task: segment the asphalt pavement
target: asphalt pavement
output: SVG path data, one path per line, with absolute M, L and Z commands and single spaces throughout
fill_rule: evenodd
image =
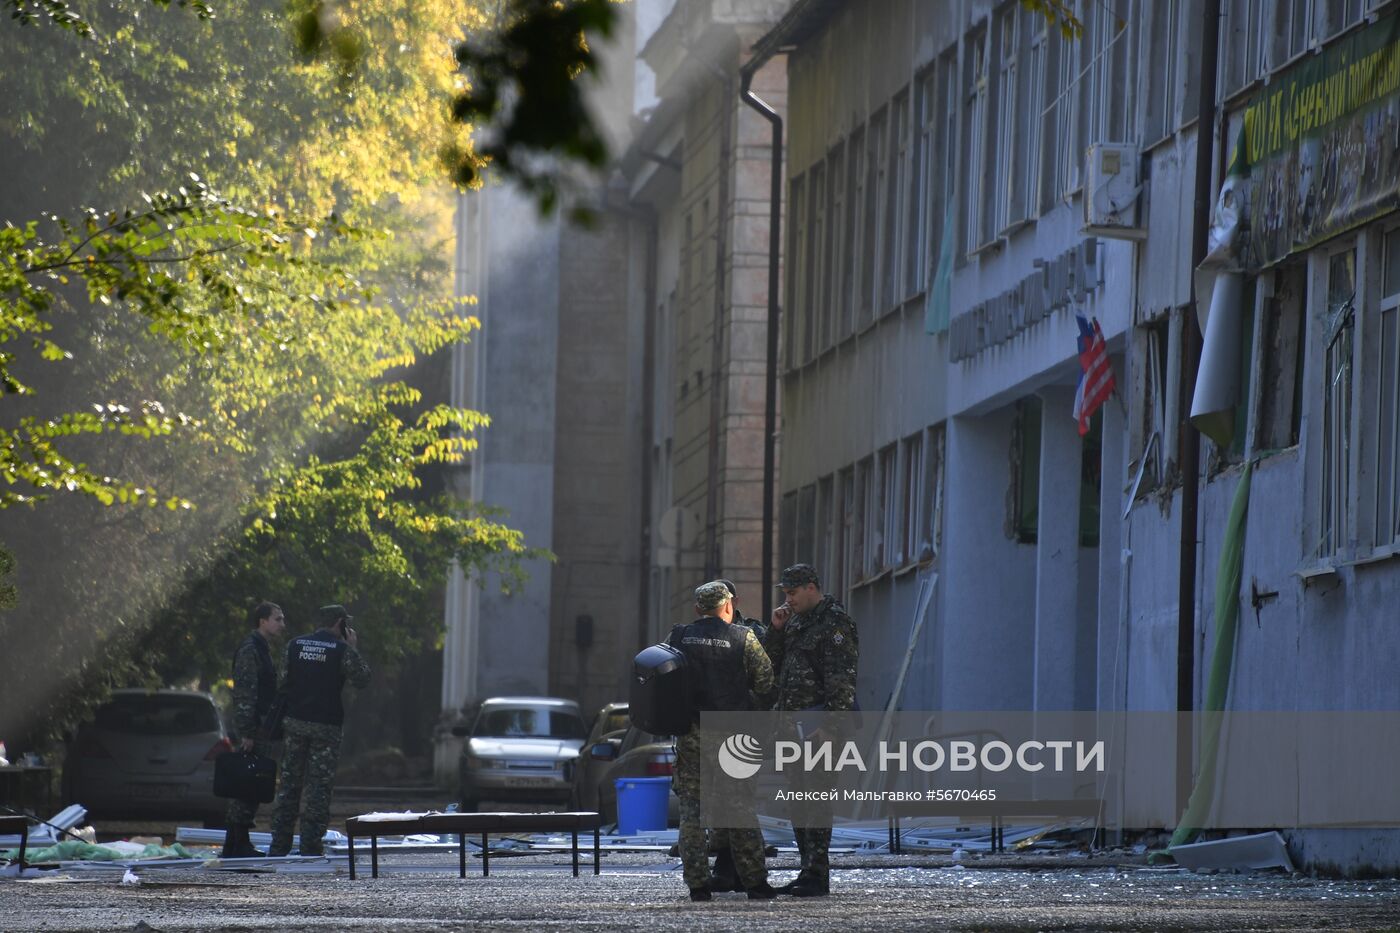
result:
M 601 875 L 571 876 L 567 853 L 492 857 L 491 877 L 482 878 L 474 861 L 465 880 L 457 877 L 455 854 L 381 853 L 382 877 L 371 880 L 362 856 L 363 875 L 351 882 L 342 859 L 292 872 L 228 872 L 205 869 L 141 869 L 123 884 L 121 870 L 48 872 L 38 879 L 0 879 L 0 926 L 9 931 L 117 931 L 581 929 L 710 930 L 959 930 L 994 931 L 1067 930 L 1400 930 L 1400 882 L 1325 880 L 1274 873 L 1201 875 L 1137 865 L 1121 867 L 1069 856 L 1007 857 L 956 863 L 924 856 L 839 856 L 830 898 L 753 901 L 739 894 L 718 895 L 709 903 L 689 902 L 676 860 L 651 853 L 606 853 Z M 773 859 L 775 884 L 792 877 L 796 866 L 790 855 Z
M 1073 850 L 968 857 L 956 862 L 948 855 L 861 853 L 835 854 L 831 897 L 752 902 L 740 894 L 717 895 L 710 903 L 689 902 L 676 859 L 661 853 L 604 852 L 601 875 L 571 876 L 568 853 L 492 854 L 490 877 L 483 878 L 474 856 L 465 879 L 458 878 L 455 853 L 381 851 L 381 878 L 369 878 L 368 852 L 361 854 L 357 881 L 349 881 L 345 857 L 318 864 L 239 872 L 194 868 L 141 868 L 123 884 L 123 870 L 47 871 L 31 879 L 0 878 L 0 929 L 8 931 L 118 931 L 582 929 L 710 930 L 951 930 L 984 931 L 1078 930 L 1093 931 L 1400 930 L 1400 880 L 1332 880 L 1280 873 L 1202 874 L 1152 866 L 1126 849 L 1089 856 Z M 444 805 L 425 787 L 420 794 L 338 790 L 332 827 L 349 815 L 377 809 L 424 809 Z M 173 840 L 173 823 L 98 821 L 102 839 L 141 834 Z M 786 852 L 768 861 L 775 885 L 795 876 L 796 858 Z

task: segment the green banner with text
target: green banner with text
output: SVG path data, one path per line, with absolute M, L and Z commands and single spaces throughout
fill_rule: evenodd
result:
M 1400 206 L 1400 16 L 1398 12 L 1348 35 L 1316 55 L 1309 56 L 1265 86 L 1247 108 L 1232 171 L 1245 170 L 1250 178 L 1249 231 L 1243 258 L 1246 268 L 1265 267 Z

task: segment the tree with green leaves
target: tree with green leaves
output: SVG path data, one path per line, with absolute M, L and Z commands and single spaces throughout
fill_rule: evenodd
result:
M 470 451 L 486 416 L 432 403 L 417 385 L 440 378 L 434 354 L 468 338 L 477 323 L 449 294 L 450 191 L 441 183 L 445 158 L 458 179 L 470 182 L 488 161 L 523 180 L 548 207 L 559 190 L 539 152 L 602 162 L 602 151 L 571 82 L 592 60 L 581 30 L 607 31 L 613 13 L 605 2 L 513 3 L 491 11 L 447 0 L 298 4 L 258 0 L 226 9 L 194 2 L 195 18 L 159 0 L 116 0 L 102 5 L 14 0 L 16 18 L 67 27 L 0 32 L 0 74 L 10 95 L 9 118 L 0 122 L 0 163 L 19 195 L 6 205 L 0 277 L 0 476 L 0 508 L 51 500 L 38 510 L 8 508 L 7 540 L 21 556 L 19 610 L 0 615 L 0 637 L 13 675 L 0 682 L 0 734 L 53 732 L 72 721 L 110 686 L 223 677 L 229 636 L 250 600 L 274 598 L 303 611 L 333 599 L 354 605 L 371 651 L 391 662 L 435 645 L 440 633 L 440 585 L 453 560 L 473 573 L 499 572 L 506 586 L 520 575 L 520 559 L 538 556 L 490 510 L 454 494 L 440 472 Z M 473 120 L 489 116 L 505 131 L 473 149 Z M 542 129 L 539 108 L 563 104 L 562 120 Z M 185 172 L 197 172 L 176 191 L 142 198 Z M 560 53 L 553 64 L 519 56 Z M 472 84 L 458 67 L 476 62 Z M 157 502 L 168 508 L 107 508 Z M 86 204 L 136 206 L 88 211 Z

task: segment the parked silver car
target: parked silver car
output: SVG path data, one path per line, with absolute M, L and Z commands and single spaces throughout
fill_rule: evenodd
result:
M 68 749 L 63 770 L 63 789 L 66 802 L 83 804 L 92 815 L 113 818 L 199 818 L 212 825 L 221 825 L 227 802 L 212 795 L 214 759 L 232 749 L 216 706 L 209 693 L 192 691 L 123 689 L 114 691 L 110 700 L 95 711 L 93 721 L 82 724 Z
M 453 728 L 453 734 L 466 737 L 459 768 L 459 803 L 462 811 L 474 811 L 483 800 L 565 803 L 569 800 L 572 788 L 568 773 L 584 742 L 587 733 L 577 702 L 550 697 L 495 697 L 482 703 L 469 727 L 464 724 Z

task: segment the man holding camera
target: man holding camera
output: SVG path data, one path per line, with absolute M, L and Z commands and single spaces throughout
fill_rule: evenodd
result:
M 349 626 L 352 618 L 342 605 L 328 605 L 319 610 L 321 629 L 294 639 L 288 644 L 281 688 L 286 696 L 286 713 L 283 720 L 284 750 L 279 769 L 277 798 L 274 807 L 270 856 L 284 856 L 290 852 L 293 832 L 305 790 L 305 808 L 301 815 L 301 855 L 323 855 L 323 839 L 329 820 L 330 803 L 339 756 L 343 718 L 342 688 L 347 681 L 358 689 L 367 685 L 372 672 L 358 652 L 356 631 Z

